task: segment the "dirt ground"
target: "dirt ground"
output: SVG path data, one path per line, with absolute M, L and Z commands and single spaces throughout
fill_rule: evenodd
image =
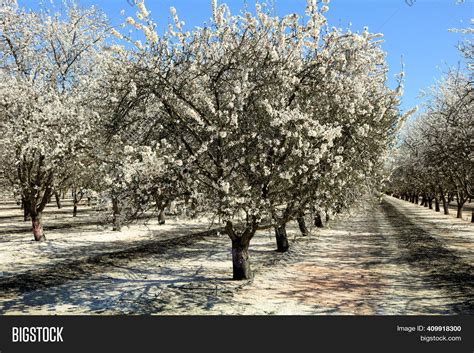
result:
M 39 244 L 30 241 L 23 229 L 9 230 L 14 222 L 13 207 L 0 211 L 0 314 L 143 314 L 180 315 L 237 315 L 272 314 L 295 315 L 305 314 L 392 315 L 474 313 L 474 225 L 465 220 L 457 219 L 390 197 L 385 197 L 380 204 L 359 208 L 341 216 L 323 230 L 313 230 L 311 237 L 300 237 L 295 224 L 288 227 L 291 247 L 288 253 L 276 254 L 273 234 L 269 231 L 259 232 L 252 241 L 250 254 L 255 277 L 249 281 L 232 281 L 230 240 L 216 229 L 209 229 L 206 222 L 172 220 L 163 229 L 150 222 L 146 231 L 137 226 L 118 234 L 103 229 L 75 230 L 67 235 L 59 224 L 67 222 L 62 217 L 57 218 L 57 227 L 50 229 L 47 243 Z M 85 213 L 81 222 L 88 223 Z

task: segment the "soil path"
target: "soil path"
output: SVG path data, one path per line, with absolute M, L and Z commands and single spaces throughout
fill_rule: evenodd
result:
M 302 241 L 294 246 L 287 261 L 283 261 L 259 276 L 249 287 L 235 295 L 234 302 L 228 309 L 235 314 L 271 313 L 280 314 L 329 314 L 386 315 L 441 314 L 474 313 L 474 228 L 471 224 L 386 196 L 379 207 L 366 210 L 353 218 L 338 222 L 329 230 L 324 230 L 316 241 Z

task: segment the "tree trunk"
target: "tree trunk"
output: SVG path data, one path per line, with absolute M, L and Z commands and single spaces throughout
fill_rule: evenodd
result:
M 472 211 L 471 219 L 471 223 L 474 223 L 474 208 Z
M 74 190 L 73 195 L 73 217 L 75 217 L 77 216 L 77 212 L 78 204 L 82 199 L 83 194 L 82 190 L 80 193 L 80 197 L 78 197 L 78 194 L 76 190 Z
M 41 213 L 38 214 L 32 217 L 32 229 L 35 241 L 45 241 L 46 239 L 43 230 L 41 219 Z
M 440 203 L 438 198 L 435 198 L 435 210 L 436 212 L 440 212 Z
M 421 201 L 420 206 L 424 206 L 426 201 L 425 197 L 423 195 Z
M 25 198 L 22 197 L 21 203 L 23 211 L 24 222 L 27 222 L 29 218 L 29 208 L 28 208 L 26 203 Z
M 433 199 L 434 198 L 429 197 L 428 200 L 429 209 L 433 209 L 433 201 L 432 203 Z
M 457 209 L 457 218 L 462 218 L 463 204 L 458 204 Z
M 277 247 L 277 252 L 285 252 L 288 250 L 289 246 L 286 230 L 286 224 L 281 224 L 283 225 L 277 226 L 275 228 L 275 232 Z
M 62 207 L 59 193 L 57 192 L 54 193 L 57 206 L 58 209 L 61 209 Z
M 159 225 L 164 225 L 166 221 L 165 218 L 165 209 L 163 206 L 160 210 L 158 217 L 158 221 Z
M 306 226 L 304 216 L 301 216 L 297 218 L 298 225 L 302 236 L 306 236 L 310 233 L 309 232 Z
M 241 238 L 237 238 L 236 240 L 232 240 L 232 251 L 233 273 L 233 280 L 241 280 L 250 279 L 252 275 L 250 265 L 248 249 L 249 247 L 249 241 L 245 239 Z
M 314 221 L 314 225 L 319 228 L 323 228 L 324 227 L 320 213 L 317 213 L 315 216 Z
M 121 230 L 120 209 L 118 200 L 115 198 L 112 199 L 113 217 L 113 231 L 121 231 Z
M 449 206 L 447 201 L 445 197 L 442 198 L 443 206 L 444 214 L 447 215 L 449 215 Z
M 419 196 L 417 193 L 415 196 L 415 204 L 418 205 L 419 203 Z
M 168 202 L 161 196 L 157 193 L 155 193 L 155 206 L 158 211 L 158 224 L 160 225 L 164 225 L 166 221 L 165 218 L 165 211 L 164 211 L 166 207 Z M 187 203 L 189 201 L 186 201 L 186 205 Z

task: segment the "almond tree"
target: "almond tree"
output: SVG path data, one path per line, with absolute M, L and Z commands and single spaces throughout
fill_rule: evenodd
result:
M 179 152 L 180 160 L 190 177 L 188 188 L 205 195 L 207 205 L 224 223 L 226 231 L 232 242 L 233 278 L 240 279 L 250 278 L 249 243 L 259 228 L 273 227 L 282 235 L 286 223 L 296 217 L 325 190 L 321 189 L 343 175 L 342 160 L 345 147 L 362 159 L 376 158 L 387 145 L 387 137 L 396 124 L 398 116 L 396 108 L 398 93 L 389 91 L 385 85 L 384 55 L 373 35 L 367 31 L 359 35 L 328 28 L 323 13 L 328 10 L 327 2 L 319 9 L 314 1 L 309 1 L 305 16 L 291 15 L 280 18 L 272 17 L 257 4 L 255 16 L 248 12 L 240 16 L 232 16 L 226 5 L 218 6 L 212 1 L 213 18 L 209 26 L 186 31 L 175 10 L 171 9 L 172 24 L 166 33 L 159 36 L 143 2 L 138 2 L 139 11 L 134 18 L 128 17 L 126 22 L 145 36 L 145 42 L 126 37 L 136 48 L 129 61 L 138 96 L 145 97 L 157 110 L 153 126 L 157 135 L 168 134 Z M 126 124 L 128 116 L 134 116 L 133 109 L 129 109 L 117 119 Z M 364 139 L 373 139 L 368 148 L 362 147 Z M 125 37 L 114 30 L 118 38 Z M 360 127 L 356 122 L 358 117 L 362 122 Z M 351 148 L 361 146 L 359 152 Z
M 0 108 L 2 119 L 0 145 L 2 152 L 0 167 L 12 186 L 21 196 L 32 222 L 34 239 L 38 241 L 45 239 L 42 223 L 42 212 L 55 190 L 63 189 L 71 176 L 70 172 L 79 161 L 83 152 L 89 146 L 89 137 L 96 115 L 89 107 L 91 97 L 88 93 L 94 91 L 100 68 L 99 52 L 107 32 L 107 24 L 103 15 L 96 8 L 82 9 L 73 4 L 54 14 L 29 12 L 18 7 L 15 2 L 10 2 L 0 11 L 0 56 L 2 80 L 0 84 Z

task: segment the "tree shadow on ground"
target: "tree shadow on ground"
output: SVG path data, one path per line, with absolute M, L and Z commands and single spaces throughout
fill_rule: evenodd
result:
M 45 270 L 20 275 L 10 279 L 0 281 L 0 290 L 6 294 L 0 300 L 1 305 L 0 314 L 12 312 L 26 314 L 39 310 L 53 314 L 57 312 L 66 313 L 118 314 L 189 313 L 196 309 L 204 312 L 213 308 L 215 304 L 231 298 L 235 290 L 248 282 L 232 281 L 230 242 L 227 237 L 216 236 L 217 229 L 209 231 L 158 242 L 147 242 L 128 250 L 95 256 L 83 261 L 65 264 Z M 251 255 L 257 262 L 264 262 L 275 258 L 275 252 L 265 243 L 255 245 Z
M 385 201 L 382 204 L 382 208 L 386 214 L 391 226 L 398 229 L 397 236 L 397 242 L 400 248 L 404 250 L 403 255 L 397 260 L 401 263 L 406 263 L 423 275 L 427 283 L 432 286 L 443 290 L 454 300 L 453 309 L 453 313 L 474 313 L 474 267 L 467 263 L 452 251 L 448 249 L 442 241 L 432 236 L 421 227 L 397 210 L 395 206 Z

